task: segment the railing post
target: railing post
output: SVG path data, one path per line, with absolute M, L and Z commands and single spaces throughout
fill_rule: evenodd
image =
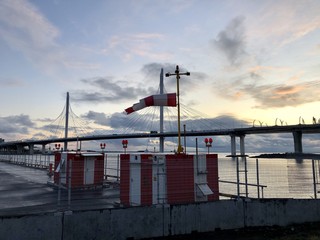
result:
M 71 185 L 72 177 L 71 179 L 72 169 L 72 161 L 70 158 L 69 162 L 68 167 L 69 165 L 69 169 L 68 184 L 68 206 L 70 210 L 71 200 Z
M 120 163 L 119 165 L 120 161 L 120 156 L 118 153 L 117 160 L 117 181 L 119 181 L 119 167 Z
M 315 161 L 316 160 L 312 159 L 312 170 L 313 176 L 313 180 L 314 196 L 316 200 L 317 198 L 317 185 L 316 178 L 315 165 Z
M 260 188 L 259 173 L 259 162 L 257 157 L 256 159 L 256 169 L 257 183 L 257 196 L 259 200 L 260 198 Z
M 237 196 L 239 200 L 240 194 L 240 183 L 239 168 L 239 160 L 238 155 L 236 158 L 235 156 L 236 161 L 236 165 L 237 177 Z

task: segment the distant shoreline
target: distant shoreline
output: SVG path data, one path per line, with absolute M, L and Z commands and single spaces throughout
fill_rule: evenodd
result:
M 252 156 L 249 158 L 284 158 L 291 159 L 289 158 L 300 159 L 320 159 L 320 154 L 308 153 L 270 153 L 272 154 L 267 153 L 265 154 L 261 154 L 256 156 Z

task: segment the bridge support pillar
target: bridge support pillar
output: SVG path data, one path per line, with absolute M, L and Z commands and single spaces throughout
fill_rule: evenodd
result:
M 245 142 L 244 141 L 245 135 L 241 135 L 240 138 L 240 154 L 243 155 L 245 155 Z M 243 156 L 242 159 L 246 158 Z
M 23 146 L 19 145 L 17 145 L 17 154 L 22 154 L 23 152 Z
M 29 153 L 30 155 L 34 154 L 34 144 L 29 144 Z
M 236 137 L 235 135 L 231 135 L 231 154 L 232 156 L 236 155 Z M 232 157 L 232 160 L 235 160 L 235 157 Z
M 45 154 L 45 148 L 46 144 L 42 144 L 42 154 Z
M 302 132 L 300 131 L 295 131 L 293 132 L 294 144 L 294 152 L 297 153 L 301 153 L 303 152 L 302 143 Z

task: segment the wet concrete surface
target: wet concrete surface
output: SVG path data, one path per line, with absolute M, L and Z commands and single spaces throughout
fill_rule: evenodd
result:
M 61 191 L 60 203 L 58 200 L 58 188 L 49 183 L 53 181 L 47 174 L 46 170 L 32 168 L 19 165 L 16 165 L 4 162 L 0 162 L 0 216 L 9 215 L 26 214 L 53 211 L 68 210 L 91 209 L 112 208 L 114 207 L 114 203 L 119 201 L 119 189 L 110 185 L 96 189 L 78 190 L 72 190 L 70 205 L 68 199 L 68 191 L 63 189 Z

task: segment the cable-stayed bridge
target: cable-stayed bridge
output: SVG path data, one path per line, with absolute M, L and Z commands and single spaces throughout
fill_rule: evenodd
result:
M 104 119 L 94 120 L 101 126 L 109 126 L 103 129 L 99 129 L 92 127 L 95 123 L 89 123 L 75 114 L 72 109 L 69 102 L 69 93 L 67 93 L 67 99 L 65 107 L 59 116 L 51 123 L 43 127 L 41 133 L 42 137 L 6 142 L 0 142 L 0 151 L 21 153 L 27 146 L 29 153 L 33 153 L 34 145 L 41 145 L 44 153 L 47 144 L 56 143 L 64 143 L 63 149 L 68 150 L 68 143 L 100 140 L 144 138 L 159 138 L 160 146 L 159 145 L 160 152 L 164 152 L 164 141 L 168 138 L 175 138 L 179 136 L 177 124 L 177 108 L 167 107 L 155 107 L 147 108 L 142 115 L 136 112 L 129 115 L 118 113 Z M 294 151 L 297 153 L 302 153 L 302 135 L 320 133 L 320 124 L 314 120 L 312 124 L 283 125 L 283 121 L 280 121 L 282 126 L 277 126 L 277 119 L 274 126 L 259 126 L 253 126 L 243 121 L 241 126 L 234 126 L 233 122 L 226 123 L 225 119 L 215 119 L 181 104 L 181 121 L 183 128 L 182 137 L 213 136 L 230 136 L 231 155 L 236 155 L 236 137 L 240 138 L 240 154 L 245 155 L 244 140 L 246 135 L 257 134 L 292 133 L 293 137 Z M 165 91 L 163 84 L 163 69 L 160 75 L 160 81 L 159 91 L 162 95 Z M 179 113 L 178 120 L 180 127 L 180 120 Z M 139 104 L 141 105 L 141 99 Z
M 69 104 L 68 99 L 64 110 L 52 124 L 44 127 L 49 134 L 38 139 L 30 139 L 4 142 L 0 143 L 0 151 L 21 153 L 26 146 L 30 153 L 32 153 L 35 145 L 41 145 L 44 151 L 47 145 L 54 143 L 64 143 L 66 147 L 69 142 L 80 142 L 100 140 L 150 138 L 166 139 L 171 137 L 175 139 L 178 135 L 175 118 L 176 114 L 173 108 L 166 110 L 167 121 L 166 119 L 163 132 L 159 130 L 159 121 L 158 112 L 159 108 L 150 108 L 143 114 L 135 113 L 129 117 L 123 114 L 116 115 L 120 122 L 127 122 L 127 126 L 118 129 L 100 131 L 91 127 L 73 112 Z M 302 153 L 302 134 L 313 134 L 320 133 L 320 124 L 316 123 L 311 124 L 307 124 L 264 126 L 249 126 L 248 124 L 242 127 L 232 127 L 225 125 L 218 119 L 213 119 L 207 116 L 203 117 L 199 112 L 191 110 L 185 106 L 181 108 L 183 113 L 182 120 L 183 125 L 188 127 L 182 133 L 182 137 L 219 136 L 230 136 L 230 143 L 231 155 L 237 155 L 236 142 L 236 138 L 240 138 L 240 153 L 245 155 L 245 144 L 244 140 L 246 135 L 259 134 L 292 133 L 293 138 L 294 150 L 297 153 Z M 70 110 L 67 124 L 66 120 L 66 108 Z M 69 128 L 69 136 L 65 134 L 66 126 Z M 138 126 L 136 130 L 134 126 Z

